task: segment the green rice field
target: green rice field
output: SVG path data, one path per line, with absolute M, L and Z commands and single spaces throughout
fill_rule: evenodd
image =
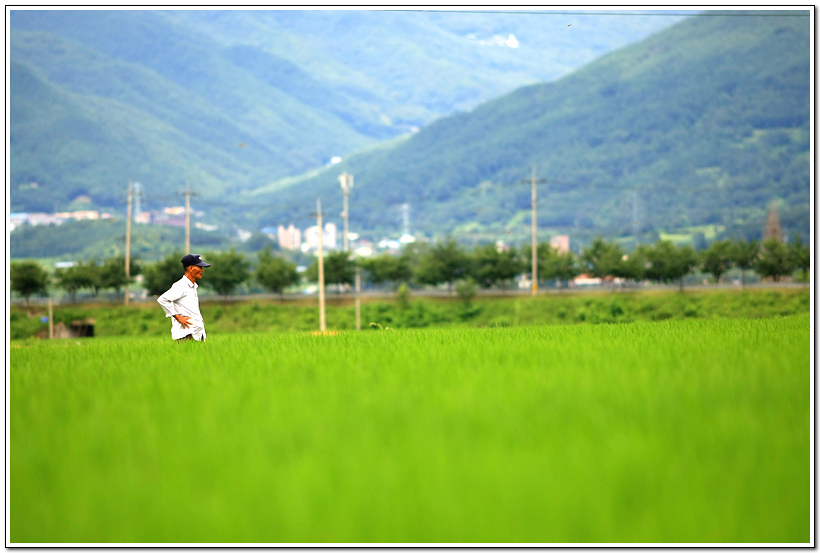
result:
M 12 343 L 10 351 L 10 543 L 807 543 L 810 539 L 810 320 L 809 314 L 759 319 L 690 319 L 618 324 L 393 330 L 315 335 L 305 333 L 211 334 L 207 343 L 172 343 L 168 337 L 118 337 Z

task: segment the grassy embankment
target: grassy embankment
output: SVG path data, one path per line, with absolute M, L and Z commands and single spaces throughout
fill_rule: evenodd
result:
M 487 327 L 550 324 L 599 323 L 620 323 L 637 321 L 694 318 L 758 318 L 810 312 L 810 293 L 807 289 L 687 291 L 683 294 L 671 291 L 654 291 L 611 293 L 556 294 L 534 298 L 529 296 L 488 298 L 475 298 L 468 307 L 455 298 L 412 298 L 404 304 L 394 300 L 365 301 L 362 305 L 362 326 L 367 329 L 371 323 L 397 328 L 443 327 L 452 326 Z M 238 332 L 272 332 L 316 330 L 320 324 L 316 298 L 306 300 L 229 302 L 210 301 L 201 303 L 207 329 L 211 335 Z M 170 324 L 157 304 L 151 301 L 126 308 L 121 305 L 62 305 L 55 308 L 53 320 L 67 324 L 76 319 L 94 318 L 96 336 L 152 336 L 169 335 Z M 47 324 L 40 319 L 45 313 L 41 306 L 29 319 L 23 307 L 14 307 L 11 312 L 11 337 L 15 340 L 47 332 Z M 352 300 L 335 299 L 328 294 L 327 323 L 329 329 L 344 330 L 355 328 L 355 310 Z
M 809 315 L 754 320 L 672 320 L 631 324 L 405 330 L 314 336 L 307 334 L 214 334 L 207 344 L 175 344 L 158 337 L 23 342 L 12 345 L 10 383 L 10 541 L 15 542 L 348 542 L 506 543 L 511 542 L 808 542 L 810 517 L 810 404 Z

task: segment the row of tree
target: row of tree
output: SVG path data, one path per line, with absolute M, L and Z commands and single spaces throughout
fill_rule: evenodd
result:
M 628 254 L 617 243 L 597 238 L 578 255 L 571 252 L 560 253 L 548 244 L 539 244 L 537 253 L 538 275 L 541 282 L 554 281 L 558 287 L 582 273 L 603 279 L 614 278 L 629 281 L 679 282 L 682 290 L 684 278 L 697 268 L 713 276 L 716 283 L 732 266 L 740 269 L 743 284 L 746 271 L 752 270 L 762 277 L 769 277 L 776 281 L 796 270 L 802 271 L 805 280 L 810 267 L 809 247 L 796 236 L 789 245 L 773 239 L 764 242 L 735 240 L 714 241 L 705 251 L 697 252 L 689 245 L 680 247 L 669 241 L 660 241 L 652 245 L 642 245 Z M 471 280 L 485 288 L 509 286 L 518 275 L 532 273 L 531 248 L 500 248 L 492 244 L 478 246 L 469 252 L 451 238 L 434 244 L 423 243 L 409 244 L 399 256 L 384 254 L 368 258 L 355 259 L 345 252 L 332 252 L 324 257 L 324 275 L 326 284 L 353 284 L 357 267 L 362 270 L 367 281 L 375 285 L 410 283 L 423 286 L 453 285 L 460 280 Z M 100 290 L 113 289 L 119 294 L 127 283 L 124 258 L 120 257 L 99 262 L 92 260 L 56 270 L 53 276 L 35 261 L 14 262 L 11 266 L 11 289 L 26 298 L 39 293 L 45 293 L 52 283 L 65 290 L 73 300 L 79 290 L 88 290 L 96 297 Z M 255 282 L 270 292 L 279 294 L 303 281 L 295 263 L 266 249 L 259 252 L 255 265 L 244 255 L 233 250 L 205 255 L 211 265 L 201 283 L 226 297 L 244 283 Z M 156 296 L 165 292 L 183 273 L 178 252 L 152 264 L 143 264 L 134 258 L 130 262 L 130 275 L 142 275 L 142 284 L 148 294 Z M 318 261 L 314 260 L 303 276 L 309 282 L 318 282 Z
M 633 281 L 678 282 L 683 288 L 683 279 L 697 268 L 713 276 L 716 283 L 732 266 L 741 270 L 741 282 L 745 285 L 745 271 L 753 270 L 762 277 L 776 280 L 800 269 L 805 279 L 810 268 L 809 247 L 796 236 L 789 246 L 773 238 L 764 242 L 736 240 L 714 241 L 705 251 L 697 252 L 689 245 L 679 247 L 670 241 L 660 241 L 652 245 L 641 245 L 628 255 L 618 243 L 597 238 L 578 255 L 571 252 L 561 253 L 546 243 L 538 244 L 537 265 L 539 281 L 554 281 L 558 286 L 582 274 L 603 279 L 610 277 Z M 365 259 L 360 262 L 372 282 L 412 282 L 431 285 L 450 284 L 469 277 L 484 288 L 505 287 L 519 274 L 532 272 L 532 247 L 502 249 L 490 244 L 479 246 L 468 253 L 452 239 L 432 246 L 423 244 L 407 249 L 398 257 L 383 255 Z M 351 282 L 351 276 L 338 275 L 339 282 Z

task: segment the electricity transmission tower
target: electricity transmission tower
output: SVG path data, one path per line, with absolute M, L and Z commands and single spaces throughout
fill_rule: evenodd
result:
M 402 217 L 402 235 L 410 235 L 410 203 L 405 203 L 401 205 Z
M 141 209 L 142 185 L 138 182 L 134 182 L 133 185 L 134 203 L 133 218 L 138 221 L 140 217 L 141 213 Z

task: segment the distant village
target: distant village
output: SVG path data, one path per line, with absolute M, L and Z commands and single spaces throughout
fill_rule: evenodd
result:
M 282 250 L 299 251 L 305 253 L 318 251 L 319 237 L 319 226 L 311 226 L 302 230 L 289 223 L 289 226 L 263 227 L 261 232 L 277 243 Z M 21 225 L 59 225 L 68 220 L 109 220 L 114 218 L 112 214 L 95 210 L 52 213 L 10 213 L 10 230 L 13 231 Z M 348 236 L 350 243 L 350 250 L 360 257 L 369 257 L 375 255 L 378 251 L 395 254 L 400 253 L 402 246 L 417 241 L 414 236 L 406 232 L 397 240 L 385 238 L 376 242 L 360 239 L 357 233 L 350 232 Z M 185 227 L 185 206 L 164 207 L 161 211 L 137 211 L 133 216 L 134 223 Z M 322 249 L 335 250 L 340 248 L 341 236 L 336 224 L 328 222 L 323 226 Z M 558 235 L 551 238 L 550 245 L 561 254 L 569 252 L 569 235 Z M 206 231 L 217 231 L 219 226 L 195 222 L 194 227 Z M 252 236 L 252 232 L 239 230 L 239 239 L 245 241 Z M 500 240 L 495 244 L 499 251 L 509 250 L 509 245 Z M 193 216 L 203 216 L 205 212 L 193 211 Z

